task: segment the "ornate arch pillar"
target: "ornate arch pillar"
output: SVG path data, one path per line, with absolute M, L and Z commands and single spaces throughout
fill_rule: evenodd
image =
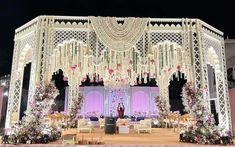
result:
M 224 104 L 224 111 L 223 118 L 220 119 L 224 120 L 225 119 L 225 121 L 223 121 L 223 124 L 221 124 L 221 127 L 228 129 L 232 131 L 232 126 L 231 113 L 230 104 L 228 88 L 227 77 L 227 72 L 226 63 L 225 52 L 224 41 L 222 37 L 220 38 L 221 48 L 221 55 L 222 59 L 221 64 L 221 83 L 222 81 L 221 86 L 218 86 L 218 90 L 219 88 L 221 92 L 220 101 L 222 101 L 222 103 L 220 103 L 220 107 L 223 107 Z
M 11 81 L 9 93 L 8 103 L 6 119 L 5 127 L 9 127 L 12 123 L 16 123 L 19 121 L 20 111 L 21 100 L 23 79 L 25 61 L 21 61 L 20 63 L 21 55 L 20 40 L 16 40 L 18 41 L 15 41 L 14 51 L 12 68 Z
M 194 71 L 194 86 L 196 91 L 200 89 L 200 88 L 204 88 L 205 92 L 204 98 L 205 100 L 208 111 L 210 112 L 210 104 L 208 84 L 207 72 L 207 68 L 205 62 L 205 52 L 203 47 L 204 43 L 203 45 L 202 27 L 200 20 L 196 20 L 195 27 L 191 26 L 193 28 L 191 32 L 192 44 L 191 50 L 192 50 L 193 67 Z

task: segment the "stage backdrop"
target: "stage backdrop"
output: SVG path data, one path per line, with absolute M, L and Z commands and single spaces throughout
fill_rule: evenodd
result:
M 107 116 L 117 116 L 117 109 L 118 103 L 123 103 L 125 107 L 125 114 L 123 115 L 134 116 L 154 116 L 158 115 L 158 113 L 155 102 L 155 97 L 159 95 L 159 92 L 158 87 L 130 87 L 119 89 L 106 88 L 97 86 L 89 86 L 87 87 L 80 87 L 80 90 L 84 97 L 84 103 L 81 111 L 81 115 L 85 117 L 93 116 L 97 116 L 99 117 L 100 115 Z M 68 93 L 68 89 L 66 89 L 66 93 Z M 67 99 L 66 97 L 65 100 Z M 64 107 L 67 108 L 66 106 Z

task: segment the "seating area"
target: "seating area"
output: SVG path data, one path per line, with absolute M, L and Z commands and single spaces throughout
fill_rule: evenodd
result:
M 152 127 L 159 127 L 158 125 L 155 125 L 161 121 L 155 118 L 155 119 L 140 117 L 139 116 L 138 122 L 136 118 L 134 122 L 132 119 L 126 118 L 122 119 L 118 118 L 116 122 L 116 124 L 118 132 L 116 133 L 129 133 L 129 130 L 133 128 L 138 134 L 143 133 L 151 133 Z M 179 131 L 187 124 L 190 123 L 192 123 L 193 120 L 191 116 L 187 114 L 181 116 L 179 113 L 175 112 L 169 112 L 163 120 L 162 120 L 164 125 L 160 127 L 169 128 L 173 128 L 175 133 L 176 129 Z M 91 133 L 94 127 L 104 128 L 105 124 L 105 119 L 103 118 L 91 117 L 93 118 L 83 118 L 78 120 L 77 123 L 78 123 L 77 128 L 77 132 L 86 132 Z

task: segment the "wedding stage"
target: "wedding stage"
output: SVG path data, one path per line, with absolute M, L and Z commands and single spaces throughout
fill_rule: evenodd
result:
M 206 144 L 232 144 L 232 130 L 230 104 L 228 96 L 227 81 L 223 33 L 215 28 L 198 19 L 173 19 L 121 17 L 98 17 L 90 16 L 86 17 L 68 16 L 39 16 L 16 30 L 10 87 L 5 127 L 9 130 L 12 143 L 48 143 L 60 139 L 61 126 L 65 124 L 76 129 L 71 129 L 62 132 L 62 135 L 75 134 L 76 141 L 83 141 L 89 138 L 102 138 L 105 144 L 113 144 L 121 142 L 128 144 L 146 143 L 155 144 L 178 143 L 180 137 L 183 142 Z M 173 122 L 180 122 L 178 112 L 170 112 L 176 101 L 170 103 L 170 84 L 173 77 L 179 80 L 183 74 L 188 83 L 173 86 L 184 86 L 179 89 L 181 103 L 184 107 L 190 121 L 181 128 L 182 132 L 173 133 L 164 127 L 156 129 L 149 129 L 153 122 L 149 119 L 156 119 L 170 125 L 169 118 L 179 118 Z M 132 127 L 121 126 L 119 131 L 124 134 L 104 135 L 102 129 L 91 127 L 91 122 L 84 120 L 92 118 L 113 117 L 117 116 L 117 106 L 121 103 L 125 106 L 124 118 L 131 119 L 131 123 L 138 120 L 140 124 L 134 125 L 135 134 Z M 59 115 L 51 109 L 59 92 L 51 80 L 54 74 L 61 70 L 63 73 L 62 80 L 67 81 L 68 86 L 65 93 L 64 113 Z M 26 115 L 20 120 L 20 113 L 24 68 L 27 63 L 31 63 L 30 80 Z M 212 97 L 216 105 L 216 112 L 218 116 L 218 124 L 215 123 L 211 110 L 211 101 Z M 211 83 L 208 65 L 213 68 L 215 82 Z M 147 84 L 153 81 L 155 87 L 140 87 L 141 84 Z M 102 87 L 91 87 L 92 83 L 102 83 Z M 75 130 L 91 132 L 83 135 Z M 82 83 L 90 83 L 89 87 L 84 87 Z M 213 96 L 210 89 L 215 89 Z M 58 116 L 63 116 L 60 122 Z M 139 133 L 145 131 L 150 134 Z M 8 136 L 4 136 L 6 142 Z

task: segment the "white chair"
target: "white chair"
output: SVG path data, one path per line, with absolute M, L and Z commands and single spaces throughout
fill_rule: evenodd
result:
M 62 144 L 65 145 L 71 144 L 74 145 L 76 144 L 76 134 L 67 134 L 61 137 L 62 141 Z
M 99 118 L 99 124 L 100 128 L 104 128 L 105 122 L 104 118 Z
M 120 126 L 125 125 L 123 126 L 129 125 L 129 120 L 127 119 L 122 119 L 118 118 L 116 122 L 116 126 Z
M 151 130 L 152 126 L 151 128 L 152 123 L 151 125 L 152 120 L 150 119 L 144 119 L 146 120 L 141 120 L 140 123 L 135 125 L 134 128 L 138 133 L 139 134 L 141 132 L 147 132 L 151 133 Z
M 78 122 L 77 128 L 77 132 L 80 132 L 78 133 L 83 132 L 87 132 L 91 133 L 92 129 L 92 125 L 88 123 L 89 122 L 85 119 L 79 119 Z

